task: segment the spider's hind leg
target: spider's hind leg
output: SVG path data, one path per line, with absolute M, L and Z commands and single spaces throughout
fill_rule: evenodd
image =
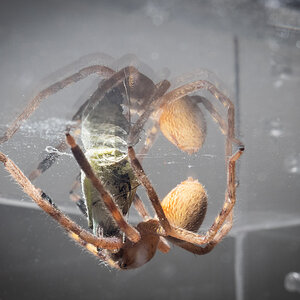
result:
M 115 238 L 97 237 L 87 231 L 83 229 L 58 209 L 49 196 L 39 189 L 34 186 L 13 161 L 9 159 L 6 155 L 0 152 L 0 160 L 4 165 L 7 171 L 10 173 L 13 178 L 23 189 L 26 194 L 31 197 L 34 202 L 49 215 L 59 223 L 67 232 L 72 233 L 76 235 L 82 240 L 93 245 L 98 248 L 98 247 L 106 249 L 117 250 L 122 247 L 122 242 L 119 238 Z

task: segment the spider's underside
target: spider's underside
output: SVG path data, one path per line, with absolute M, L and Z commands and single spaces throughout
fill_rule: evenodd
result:
M 23 121 L 29 118 L 39 105 L 41 101 L 69 85 L 83 79 L 92 74 L 97 74 L 103 78 L 95 92 L 79 109 L 72 119 L 78 123 L 72 128 L 66 128 L 66 143 L 62 143 L 55 148 L 64 149 L 69 145 L 82 171 L 81 177 L 85 199 L 74 193 L 79 181 L 77 180 L 69 195 L 88 218 L 89 227 L 93 229 L 93 234 L 83 229 L 59 210 L 45 193 L 36 187 L 6 155 L 0 152 L 0 160 L 12 176 L 29 196 L 46 212 L 56 220 L 69 233 L 70 237 L 112 267 L 124 269 L 140 267 L 154 256 L 157 248 L 164 253 L 170 250 L 167 240 L 186 250 L 199 255 L 208 253 L 231 230 L 233 219 L 233 210 L 236 198 L 235 163 L 244 151 L 244 145 L 234 136 L 234 104 L 212 84 L 205 80 L 199 80 L 189 83 L 167 92 L 171 84 L 166 79 L 156 84 L 133 66 L 126 67 L 117 72 L 105 66 L 94 65 L 83 68 L 78 72 L 55 83 L 42 91 L 33 99 L 0 139 L 0 144 L 9 140 L 18 129 Z M 165 137 L 178 148 L 190 154 L 197 152 L 203 144 L 206 134 L 206 124 L 199 104 L 203 105 L 217 123 L 221 131 L 226 137 L 225 150 L 227 173 L 227 186 L 223 208 L 207 232 L 202 235 L 197 232 L 205 216 L 207 204 L 206 191 L 198 181 L 190 178 L 178 185 L 161 202 L 143 169 L 141 164 L 143 157 L 151 147 L 160 129 Z M 139 184 L 144 186 L 157 216 L 153 219 L 146 210 L 142 202 L 136 193 L 136 189 Z M 216 108 L 209 100 L 193 93 L 203 89 L 211 93 L 227 109 L 227 117 L 223 118 Z M 51 166 L 57 154 L 49 154 L 28 177 L 33 180 Z M 149 118 L 153 118 L 153 127 L 149 130 L 145 143 L 137 156 L 133 148 L 138 141 L 145 124 Z M 130 207 L 132 202 L 144 220 L 135 227 L 131 226 L 124 218 Z M 81 125 L 81 139 L 85 149 L 85 154 L 73 139 L 73 133 L 77 135 Z M 138 114 L 137 121 L 131 126 L 130 109 Z M 233 145 L 239 149 L 233 154 Z M 128 113 L 123 109 L 127 107 Z

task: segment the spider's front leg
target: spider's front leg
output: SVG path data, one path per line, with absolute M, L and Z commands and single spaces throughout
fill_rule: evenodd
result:
M 6 169 L 14 179 L 23 189 L 26 194 L 31 197 L 34 202 L 42 209 L 54 219 L 68 232 L 74 235 L 78 236 L 78 238 L 85 242 L 93 245 L 98 248 L 101 248 L 113 250 L 119 250 L 122 246 L 122 241 L 120 238 L 110 237 L 112 238 L 102 237 L 97 237 L 87 231 L 83 229 L 68 217 L 61 212 L 54 204 L 50 198 L 42 191 L 34 186 L 13 161 L 9 159 L 6 155 L 0 152 L 0 160 L 4 165 Z

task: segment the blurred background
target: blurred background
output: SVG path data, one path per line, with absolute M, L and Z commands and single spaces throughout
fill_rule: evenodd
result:
M 0 299 L 77 299 L 97 297 L 101 299 L 201 299 L 299 299 L 300 285 L 300 147 L 299 125 L 300 105 L 300 1 L 279 0 L 259 1 L 191 1 L 139 1 L 135 0 L 119 1 L 22 1 L 5 1 L 1 2 L 0 21 L 0 136 L 4 133 L 11 121 L 21 112 L 32 96 L 43 88 L 86 65 L 102 64 L 119 68 L 131 62 L 136 57 L 146 65 L 138 64 L 156 82 L 165 78 L 172 80 L 183 74 L 197 72 L 210 79 L 235 103 L 237 136 L 245 143 L 246 151 L 238 162 L 238 187 L 233 230 L 210 254 L 198 257 L 174 246 L 168 254 L 157 253 L 153 260 L 137 270 L 121 272 L 111 270 L 72 242 L 61 228 L 23 193 L 4 169 L 0 166 L 0 253 Z M 204 110 L 208 129 L 205 145 L 197 154 L 190 156 L 184 154 L 160 135 L 156 143 L 144 160 L 144 167 L 160 197 L 164 197 L 178 183 L 192 176 L 204 184 L 209 194 L 208 212 L 202 230 L 208 229 L 223 205 L 226 183 L 226 176 L 224 164 L 224 138 L 208 113 Z M 64 138 L 64 126 L 98 83 L 97 76 L 92 76 L 47 99 L 9 142 L 0 145 L 0 149 L 16 162 L 27 176 L 43 157 L 43 151 Z M 69 152 L 60 156 L 54 166 L 37 179 L 35 184 L 46 192 L 67 214 L 82 224 L 86 222 L 69 198 L 69 190 L 78 172 L 78 167 Z M 138 223 L 138 219 L 133 210 L 129 214 L 130 223 Z M 145 204 L 149 202 L 141 187 L 139 192 Z M 214 73 L 199 72 L 206 69 Z M 216 100 L 204 92 L 211 101 Z

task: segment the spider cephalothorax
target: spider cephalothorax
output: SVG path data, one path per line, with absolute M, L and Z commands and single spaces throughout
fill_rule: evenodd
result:
M 83 229 L 61 212 L 47 195 L 36 187 L 7 156 L 0 152 L 0 160 L 13 177 L 30 197 L 46 212 L 68 231 L 71 238 L 113 267 L 123 269 L 137 268 L 149 261 L 158 249 L 164 253 L 170 250 L 167 240 L 186 250 L 199 255 L 208 253 L 228 232 L 232 227 L 233 209 L 236 200 L 235 163 L 244 151 L 244 147 L 234 134 L 234 107 L 231 101 L 211 83 L 205 80 L 199 80 L 185 84 L 168 92 L 170 85 L 169 81 L 164 80 L 156 84 L 133 66 L 128 66 L 117 72 L 105 66 L 93 65 L 82 69 L 78 72 L 50 86 L 35 96 L 22 113 L 11 125 L 0 141 L 2 143 L 10 139 L 18 129 L 22 121 L 27 119 L 34 111 L 42 100 L 67 86 L 95 73 L 103 79 L 94 93 L 79 109 L 73 118 L 77 125 L 66 129 L 66 143 L 62 143 L 55 148 L 64 149 L 69 145 L 82 171 L 81 178 L 84 200 L 74 191 L 80 182 L 79 176 L 70 193 L 71 199 L 75 201 L 83 213 L 87 216 L 89 227 L 93 229 L 93 234 Z M 204 106 L 209 113 L 218 124 L 221 131 L 226 137 L 225 150 L 227 173 L 227 187 L 223 208 L 207 232 L 201 235 L 197 232 L 205 217 L 207 205 L 207 195 L 205 189 L 197 180 L 190 178 L 176 186 L 161 202 L 143 169 L 141 164 L 143 157 L 153 144 L 159 129 L 168 140 L 181 150 L 191 154 L 196 152 L 201 148 L 206 136 L 206 124 L 200 104 Z M 227 117 L 223 118 L 213 104 L 208 99 L 193 94 L 203 89 L 211 93 L 227 109 Z M 139 184 L 144 186 L 157 216 L 153 219 L 146 210 L 136 191 Z M 49 154 L 28 177 L 32 180 L 49 168 L 56 158 L 55 154 Z M 133 148 L 138 141 L 145 124 L 150 117 L 154 122 L 148 133 L 144 144 L 137 157 Z M 124 218 L 132 203 L 144 220 L 135 227 L 131 226 Z M 84 147 L 83 152 L 71 134 L 79 134 Z M 131 111 L 137 115 L 136 121 L 132 126 Z M 233 144 L 237 146 L 237 151 L 232 155 Z

